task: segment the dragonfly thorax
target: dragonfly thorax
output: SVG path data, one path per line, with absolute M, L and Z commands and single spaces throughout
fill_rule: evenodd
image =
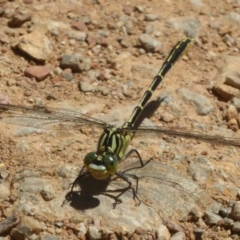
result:
M 105 180 L 106 179 L 110 176 L 114 174 L 117 170 L 118 166 L 118 157 L 112 153 L 98 154 L 95 152 L 91 152 L 87 154 L 84 159 L 84 164 L 85 166 L 95 179 L 101 180 Z

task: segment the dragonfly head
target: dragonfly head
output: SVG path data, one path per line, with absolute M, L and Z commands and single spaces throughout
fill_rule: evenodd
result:
M 111 175 L 115 174 L 116 170 L 117 172 L 118 163 L 117 156 L 112 154 L 99 155 L 98 156 L 96 152 L 91 152 L 87 154 L 84 159 L 84 164 L 85 166 L 95 179 L 101 180 L 105 180 L 106 179 Z

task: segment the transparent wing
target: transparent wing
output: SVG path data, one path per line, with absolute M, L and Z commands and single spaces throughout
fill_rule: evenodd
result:
M 240 147 L 240 138 L 237 138 L 231 137 L 215 134 L 209 134 L 201 133 L 197 131 L 186 129 L 179 129 L 179 127 L 141 127 L 141 125 L 138 129 L 127 130 L 132 132 L 136 132 L 137 135 L 148 134 L 152 135 L 150 134 L 160 135 L 162 134 L 174 137 L 180 137 L 188 139 L 195 139 L 200 141 L 207 142 L 214 144 L 219 144 L 237 147 Z M 210 132 L 210 131 L 211 130 L 207 131 Z
M 128 163 L 120 168 L 121 171 L 125 171 L 126 174 L 132 174 L 136 175 L 139 179 L 139 186 L 138 195 L 143 203 L 151 207 L 159 214 L 163 217 L 175 217 L 180 218 L 187 215 L 194 207 L 205 209 L 213 202 L 207 189 L 202 189 L 197 183 L 187 176 L 181 175 L 181 173 L 177 170 L 172 167 L 162 163 L 151 161 L 146 165 L 142 168 L 136 168 L 139 164 L 138 160 L 133 163 L 130 160 Z M 121 183 L 124 187 L 124 182 L 118 180 L 115 184 L 113 180 L 110 184 L 117 189 Z M 124 194 L 121 197 L 125 202 L 124 198 L 131 197 L 131 191 L 129 196 Z M 134 178 L 130 181 L 134 182 Z
M 45 129 L 59 130 L 74 129 L 79 129 L 86 125 L 93 125 L 101 127 L 107 126 L 105 122 L 87 115 L 78 112 L 60 108 L 46 107 L 30 107 L 7 104 L 0 104 L 0 121 L 12 124 L 30 127 Z M 137 133 L 137 135 L 146 134 L 155 134 L 159 135 L 164 134 L 170 136 L 177 137 L 181 137 L 189 139 L 194 139 L 215 144 L 229 145 L 230 146 L 240 147 L 240 138 L 229 137 L 216 134 L 206 134 L 191 130 L 187 129 L 183 129 L 165 127 L 141 127 L 141 126 L 135 129 L 127 129 L 127 131 Z
M 0 121 L 7 123 L 24 126 L 45 129 L 59 130 L 74 129 L 78 129 L 85 125 L 95 125 L 101 127 L 107 125 L 103 121 L 96 119 L 84 114 L 66 109 L 49 107 L 30 107 L 7 104 L 0 104 Z

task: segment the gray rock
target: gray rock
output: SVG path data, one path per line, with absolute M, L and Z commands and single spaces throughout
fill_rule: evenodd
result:
M 67 71 L 63 71 L 61 74 L 66 81 L 71 81 L 73 78 L 73 74 L 71 72 Z
M 90 225 L 88 230 L 89 238 L 91 240 L 95 240 L 102 239 L 102 235 L 98 228 L 96 226 L 92 225 Z
M 240 89 L 240 72 L 232 72 L 226 75 L 225 84 L 226 84 L 235 88 Z
M 175 161 L 177 163 L 185 163 L 187 158 L 188 158 L 188 156 L 184 154 L 174 154 L 174 156 L 172 160 L 173 161 Z
M 233 209 L 229 207 L 227 208 L 226 206 L 225 208 L 221 208 L 219 212 L 219 214 L 222 218 L 223 216 L 224 218 L 229 216 L 232 210 Z
M 59 75 L 64 71 L 59 67 L 56 67 L 53 71 L 54 74 Z
M 158 19 L 160 17 L 156 14 L 152 14 L 150 13 L 145 15 L 144 20 L 149 21 L 154 21 Z
M 228 218 L 224 218 L 221 224 L 223 227 L 228 228 L 232 228 L 234 224 L 234 220 Z
M 11 78 L 7 80 L 7 85 L 10 86 L 14 86 L 16 84 L 16 80 L 15 79 L 11 79 Z
M 91 84 L 87 82 L 80 82 L 79 85 L 81 91 L 84 92 L 94 92 L 96 89 L 96 87 Z
M 10 196 L 10 192 L 9 187 L 5 186 L 4 184 L 0 184 L 0 200 L 5 200 Z
M 206 184 L 206 183 L 208 179 L 211 174 L 211 169 L 214 167 L 209 163 L 210 165 L 204 163 L 202 162 L 201 164 L 201 160 L 206 158 L 200 157 L 196 157 L 190 165 L 189 164 L 188 171 L 190 175 L 191 175 L 194 180 L 200 184 Z
M 135 174 L 141 178 L 139 188 L 139 192 L 142 202 L 141 206 L 135 206 L 138 202 L 133 200 L 132 191 L 128 191 L 121 196 L 122 203 L 118 205 L 115 209 L 111 209 L 114 202 L 113 198 L 99 193 L 99 191 L 105 191 L 106 183 L 111 196 L 118 195 L 119 192 L 110 191 L 126 187 L 125 181 L 112 181 L 108 184 L 103 181 L 98 181 L 91 178 L 84 178 L 74 190 L 74 199 L 69 205 L 66 203 L 61 207 L 67 193 L 69 193 L 69 187 L 64 189 L 63 185 L 70 182 L 79 174 L 80 167 L 70 165 L 61 170 L 62 179 L 56 176 L 56 179 L 49 179 L 45 179 L 44 173 L 41 174 L 43 188 L 49 184 L 58 183 L 54 192 L 55 198 L 50 201 L 44 201 L 41 196 L 35 192 L 31 193 L 19 191 L 19 185 L 22 187 L 22 181 L 18 180 L 19 184 L 14 184 L 13 187 L 18 194 L 17 200 L 14 203 L 13 210 L 24 215 L 33 216 L 38 216 L 38 219 L 46 219 L 46 222 L 54 222 L 58 219 L 66 219 L 67 215 L 69 220 L 73 217 L 84 220 L 93 218 L 93 216 L 97 216 L 100 222 L 104 222 L 104 224 L 110 228 L 125 226 L 126 229 L 133 231 L 138 226 L 142 225 L 146 228 L 157 229 L 162 218 L 170 216 L 174 219 L 178 219 L 189 212 L 193 207 L 198 205 L 200 199 L 203 204 L 208 201 L 199 186 L 190 178 L 181 175 L 179 171 L 168 165 L 153 161 L 143 168 L 132 169 L 128 174 Z M 122 171 L 139 165 L 138 159 L 129 161 L 126 161 L 119 165 L 119 170 Z M 71 204 L 75 204 L 85 211 L 77 211 Z M 92 232 L 93 237 L 100 234 L 103 238 L 101 231 Z M 135 187 L 136 182 L 132 178 L 133 187 Z M 75 226 L 74 231 L 80 227 Z M 150 201 L 151 207 L 148 206 Z
M 38 129 L 33 127 L 19 127 L 14 133 L 15 136 L 20 137 L 32 135 L 34 133 L 43 133 L 46 131 L 42 129 Z M 27 149 L 29 149 L 29 146 L 27 142 L 23 142 L 18 144 L 18 148 L 23 150 L 24 152 Z M 22 117 L 21 121 L 21 125 L 25 126 L 32 125 L 32 121 L 29 119 L 28 118 L 24 119 Z M 39 124 L 36 120 L 36 127 L 40 125 Z M 31 124 L 28 123 L 31 121 Z
M 107 96 L 110 92 L 108 88 L 104 86 L 100 87 L 98 89 L 101 93 L 103 96 Z
M 83 235 L 85 235 L 87 233 L 87 229 L 85 224 L 82 222 L 80 224 L 79 222 L 78 228 L 79 232 Z
M 20 182 L 19 186 L 19 190 L 23 192 L 30 192 L 34 193 L 39 192 L 42 190 L 43 190 L 44 186 L 42 179 L 43 178 L 30 177 L 26 177 L 28 178 L 23 178 Z
M 230 217 L 231 215 L 231 218 L 235 220 L 240 221 L 240 201 L 236 201 L 233 206 L 231 212 Z
M 0 179 L 6 179 L 8 177 L 9 173 L 10 172 L 4 169 L 0 169 Z
M 74 39 L 78 41 L 82 41 L 82 42 L 86 40 L 86 38 L 87 34 L 85 32 L 75 31 L 69 31 L 68 34 L 68 38 L 70 39 Z
M 176 117 L 172 114 L 166 111 L 161 111 L 160 114 L 160 119 L 165 122 L 167 123 L 168 122 L 172 122 L 175 118 Z
M 41 195 L 45 201 L 49 201 L 53 199 L 55 196 L 53 187 L 49 185 L 45 185 L 43 190 L 41 190 Z
M 73 53 L 75 54 L 68 55 L 64 55 L 62 58 L 61 62 L 61 66 L 63 69 L 68 68 L 69 68 L 74 71 L 77 72 L 87 71 L 91 69 L 91 60 L 88 58 L 79 53 Z
M 58 175 L 59 176 L 65 179 L 66 178 L 72 178 L 73 176 L 77 176 L 79 173 L 81 169 L 80 168 L 69 164 L 66 164 L 62 167 L 61 167 L 57 173 Z
M 147 34 L 151 34 L 154 30 L 154 25 L 152 24 L 148 24 L 145 28 L 144 33 Z
M 130 47 L 131 45 L 131 44 L 128 37 L 126 36 L 127 37 L 123 37 L 123 38 L 120 42 L 121 46 L 125 47 L 126 48 Z
M 234 0 L 234 4 L 235 4 L 240 6 L 240 0 Z
M 33 217 L 27 216 L 23 216 L 21 219 L 21 224 L 25 226 L 27 226 L 27 228 L 32 232 L 30 233 L 34 232 L 37 233 L 35 232 L 39 232 L 43 230 L 44 230 L 45 227 L 43 223 L 38 221 L 38 220 Z
M 132 21 L 131 20 L 127 20 L 124 24 L 125 27 L 127 32 L 129 35 L 133 34 L 134 29 L 134 25 Z
M 22 171 L 18 173 L 17 172 L 13 178 L 12 182 L 14 183 L 18 183 L 19 182 L 23 179 L 29 177 L 40 177 L 41 173 L 41 171 L 29 170 L 26 170 Z
M 240 14 L 235 12 L 230 12 L 227 17 L 231 20 L 235 21 L 239 23 L 240 23 Z
M 49 92 L 50 93 L 46 93 L 46 99 L 49 100 L 57 100 L 58 98 L 57 94 Z
M 162 47 L 162 43 L 159 41 L 151 37 L 150 35 L 146 34 L 142 34 L 138 37 L 140 42 L 144 49 L 148 52 L 157 52 L 161 51 Z
M 240 98 L 234 97 L 231 99 L 231 104 L 234 105 L 238 110 L 240 107 Z
M 209 211 L 205 211 L 205 220 L 206 224 L 210 226 L 217 225 L 222 218 L 218 215 Z
M 101 30 L 100 29 L 97 33 L 98 36 L 101 37 L 105 38 L 109 37 L 110 33 L 109 31 Z
M 169 231 L 165 225 L 160 225 L 157 229 L 157 239 L 169 239 L 170 237 L 171 236 Z
M 60 240 L 63 239 L 59 237 L 59 236 L 47 234 L 42 236 L 41 236 L 35 240 Z
M 135 8 L 138 12 L 142 13 L 144 10 L 145 9 L 141 6 L 135 6 Z
M 191 219 L 195 222 L 202 218 L 204 214 L 204 212 L 199 208 L 195 208 L 191 209 L 191 210 L 188 215 Z
M 201 26 L 201 23 L 199 19 L 198 18 L 188 17 L 178 17 L 176 18 L 172 18 L 168 20 L 167 19 L 167 24 L 168 24 L 174 28 L 175 29 L 182 32 L 189 37 L 193 38 L 197 38 L 198 36 L 199 31 Z
M 198 227 L 199 228 L 195 228 L 193 231 L 193 235 L 194 234 L 196 240 L 197 240 L 200 239 L 198 240 L 202 239 L 202 236 L 204 232 L 204 229 Z
M 228 129 L 225 127 L 224 127 L 213 125 L 212 124 L 210 128 L 209 125 L 193 122 L 192 125 L 193 130 L 199 132 L 206 132 L 207 130 L 208 134 L 215 135 L 219 135 L 220 132 L 223 136 L 235 137 L 234 136 L 234 134 L 232 130 Z M 206 160 L 205 158 L 204 162 Z
M 203 7 L 203 4 L 201 0 L 190 0 L 190 3 L 194 6 L 199 7 L 197 8 Z
M 238 233 L 240 233 L 240 222 L 234 222 L 232 226 L 232 231 Z
M 63 222 L 61 221 L 57 221 L 53 224 L 57 227 L 60 228 L 64 226 Z
M 139 48 L 139 54 L 141 55 L 146 54 L 146 53 L 145 49 L 141 48 Z
M 230 120 L 234 119 L 236 120 L 238 117 L 238 112 L 235 106 L 230 104 L 229 106 L 228 104 L 226 111 L 225 109 L 225 113 L 227 121 L 232 121 Z
M 174 234 L 170 239 L 171 240 L 185 240 L 186 238 L 185 233 L 183 232 L 178 232 Z
M 155 67 L 155 66 L 143 64 L 134 64 L 131 69 L 132 74 L 137 74 L 137 76 L 141 76 L 143 78 L 151 78 L 155 77 L 156 73 L 157 75 L 157 71 Z
M 165 93 L 160 95 L 157 101 L 161 103 L 161 106 L 167 106 L 171 111 L 174 115 L 176 117 L 180 118 L 186 115 L 186 111 L 181 107 L 182 102 L 181 99 L 178 99 L 170 95 L 170 94 Z
M 4 10 L 4 12 L 3 16 L 8 19 L 12 18 L 13 17 L 15 13 L 15 9 L 11 8 L 8 8 Z
M 24 240 L 29 237 L 30 237 L 32 233 L 30 228 L 27 226 L 23 224 L 19 224 L 16 228 L 12 229 L 11 233 L 11 237 L 12 235 L 13 239 Z
M 70 19 L 74 19 L 78 17 L 75 13 L 71 12 L 70 11 L 67 15 L 68 18 Z
M 182 96 L 184 100 L 190 102 L 194 104 L 196 108 L 196 113 L 203 116 L 209 114 L 214 108 L 213 106 L 207 98 L 199 94 L 193 92 L 185 88 L 180 88 L 177 90 L 177 94 L 178 93 Z
M 235 38 L 234 38 L 228 34 L 225 34 L 224 38 L 223 36 L 223 41 L 227 46 L 231 47 L 236 44 L 236 42 Z

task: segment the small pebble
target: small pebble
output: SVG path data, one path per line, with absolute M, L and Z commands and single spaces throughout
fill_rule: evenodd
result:
M 214 226 L 212 225 L 217 225 L 220 220 L 221 222 L 222 218 L 218 215 L 209 211 L 205 211 L 205 213 L 204 218 L 207 224 L 207 225 Z
M 230 214 L 231 218 L 235 220 L 240 221 L 240 201 L 236 201 L 232 207 L 232 209 Z
M 160 17 L 156 14 L 146 14 L 144 19 L 147 21 L 154 21 L 158 19 Z
M 86 82 L 80 82 L 79 86 L 81 91 L 84 92 L 91 92 L 95 91 L 96 88 L 91 84 L 90 84 Z

